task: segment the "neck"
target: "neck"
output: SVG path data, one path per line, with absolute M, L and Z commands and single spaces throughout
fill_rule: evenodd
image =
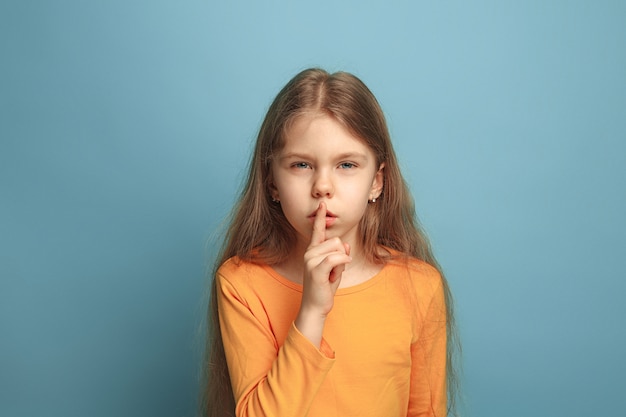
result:
M 351 246 L 350 255 L 353 260 L 346 267 L 342 275 L 342 282 L 339 288 L 355 285 L 370 278 L 380 270 L 380 266 L 375 265 L 366 259 L 361 246 L 355 247 Z M 278 273 L 293 282 L 301 284 L 304 274 L 304 255 L 309 245 L 300 243 L 294 247 L 286 260 L 278 264 L 272 266 Z

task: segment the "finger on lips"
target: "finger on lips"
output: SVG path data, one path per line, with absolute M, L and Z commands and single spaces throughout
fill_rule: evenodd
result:
M 321 243 L 325 241 L 326 219 L 326 211 L 327 213 L 326 205 L 322 202 L 320 202 L 313 224 L 312 245 L 316 245 Z
M 344 242 L 337 238 L 326 240 L 326 222 L 327 208 L 325 202 L 320 202 L 314 218 L 311 242 L 306 258 L 312 260 L 316 258 L 319 260 L 315 262 L 316 266 L 320 260 L 331 268 L 328 272 L 328 278 L 331 283 L 336 282 L 341 276 L 345 268 L 345 264 L 351 261 L 349 244 Z M 336 258 L 339 254 L 340 258 Z M 346 255 L 348 258 L 346 262 Z

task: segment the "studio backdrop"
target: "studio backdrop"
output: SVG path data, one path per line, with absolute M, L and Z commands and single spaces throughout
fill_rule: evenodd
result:
M 300 70 L 311 66 L 354 72 L 372 89 L 385 112 L 401 165 L 416 201 L 417 211 L 452 287 L 463 345 L 465 416 L 496 417 L 621 415 L 626 407 L 624 392 L 626 337 L 622 320 L 626 316 L 624 256 L 626 252 L 626 3 L 618 1 L 320 1 L 316 2 L 194 1 L 8 1 L 0 5 L 0 415 L 9 417 L 194 416 L 196 408 L 210 267 L 220 240 L 216 233 L 237 195 L 256 133 L 269 104 L 282 85 Z

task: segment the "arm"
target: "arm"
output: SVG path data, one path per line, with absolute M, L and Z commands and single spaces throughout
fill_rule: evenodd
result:
M 303 279 L 303 294 L 300 309 L 295 321 L 295 325 L 300 332 L 316 346 L 320 346 L 326 318 L 332 309 L 334 302 L 334 296 L 341 281 L 341 277 L 347 263 L 351 262 L 350 251 L 350 246 L 337 238 L 326 241 L 326 215 L 327 211 L 325 203 L 320 203 L 314 220 L 311 241 L 304 255 L 305 271 Z
M 306 416 L 309 407 L 326 375 L 334 363 L 334 354 L 328 345 L 323 341 L 321 351 L 313 345 L 292 325 L 283 346 L 279 348 L 264 311 L 254 311 L 225 276 L 216 276 L 218 288 L 218 304 L 221 331 L 235 400 L 237 404 L 236 415 L 240 417 L 277 416 Z
M 332 308 L 336 292 L 346 263 L 350 262 L 349 247 L 337 239 L 325 240 L 326 206 L 321 202 L 314 221 L 311 242 L 304 256 L 305 266 L 302 298 L 299 312 L 287 335 L 283 346 L 279 348 L 263 306 L 264 302 L 271 305 L 282 300 L 264 299 L 253 309 L 225 277 L 218 276 L 218 306 L 223 341 L 237 407 L 236 416 L 306 416 L 311 403 L 332 365 L 334 354 L 322 337 L 326 317 Z
M 413 416 L 445 417 L 447 413 L 446 376 L 447 339 L 446 334 L 446 310 L 444 294 L 440 277 L 438 283 L 423 317 L 422 329 L 418 339 L 411 347 L 412 360 L 411 381 L 411 391 L 408 412 L 408 416 Z

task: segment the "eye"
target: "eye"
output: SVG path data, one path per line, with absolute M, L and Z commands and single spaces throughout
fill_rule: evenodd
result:
M 355 168 L 356 166 L 356 164 L 349 162 L 344 162 L 338 165 L 342 169 L 348 169 Z
M 297 162 L 290 165 L 294 168 L 302 169 L 306 169 L 310 167 L 310 166 L 308 163 L 304 162 Z

